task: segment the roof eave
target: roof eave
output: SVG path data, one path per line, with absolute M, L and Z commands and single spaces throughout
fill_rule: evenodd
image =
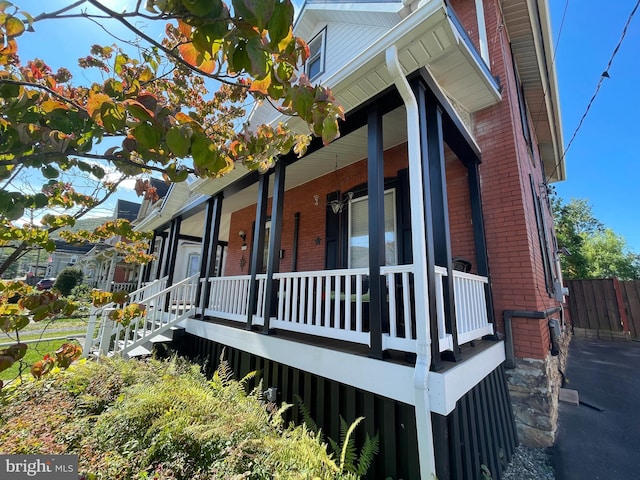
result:
M 533 122 L 547 178 L 550 182 L 566 180 L 566 167 L 563 155 L 564 143 L 556 72 L 552 57 L 553 45 L 547 0 L 504 0 L 503 5 L 504 18 L 510 38 L 515 60 L 523 86 L 526 100 L 533 117 Z M 533 68 L 531 62 L 535 62 Z

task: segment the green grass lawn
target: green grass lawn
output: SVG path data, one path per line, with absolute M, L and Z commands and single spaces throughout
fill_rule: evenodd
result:
M 16 362 L 12 367 L 4 371 L 0 372 L 0 380 L 9 380 L 15 378 L 21 370 L 23 374 L 30 375 L 29 370 L 32 364 L 41 359 L 45 354 L 54 352 L 66 340 L 51 340 L 49 339 L 65 337 L 72 335 L 84 334 L 86 332 L 88 317 L 83 317 L 79 318 L 62 318 L 51 321 L 33 322 L 20 331 L 20 340 L 28 343 L 27 353 L 20 362 Z M 15 342 L 15 334 L 10 336 L 3 332 L 0 332 L 0 344 L 10 344 Z M 30 341 L 38 341 L 33 343 Z
M 43 358 L 46 353 L 51 354 L 65 342 L 64 340 L 43 340 L 36 343 L 29 343 L 26 355 L 20 361 L 15 363 L 11 368 L 0 372 L 0 380 L 6 381 L 14 379 L 21 373 L 30 377 L 30 368 L 32 364 Z

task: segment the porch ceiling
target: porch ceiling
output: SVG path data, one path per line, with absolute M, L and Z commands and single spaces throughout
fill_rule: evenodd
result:
M 340 169 L 367 157 L 367 128 L 363 127 L 346 136 L 338 139 L 326 147 L 312 153 L 287 167 L 285 186 L 285 190 L 297 187 L 318 178 L 335 171 L 336 165 Z M 255 184 L 224 199 L 220 231 L 220 239 L 226 241 L 229 237 L 229 226 L 231 213 L 256 203 L 259 187 Z M 385 150 L 402 143 L 406 141 L 406 116 L 404 108 L 399 108 L 383 116 L 383 146 Z M 235 170 L 221 178 L 194 183 L 197 192 L 212 195 L 220 191 L 250 173 L 243 166 L 238 166 Z M 204 211 L 183 220 L 181 227 L 181 234 L 201 236 L 204 223 Z M 269 197 L 273 192 L 272 181 L 269 186 Z

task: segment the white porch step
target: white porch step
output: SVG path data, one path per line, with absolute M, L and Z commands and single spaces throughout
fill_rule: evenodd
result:
M 140 345 L 132 349 L 127 352 L 127 357 L 131 358 L 132 357 L 136 357 L 141 356 L 148 355 L 152 354 L 153 350 L 152 343 L 147 343 L 149 344 Z

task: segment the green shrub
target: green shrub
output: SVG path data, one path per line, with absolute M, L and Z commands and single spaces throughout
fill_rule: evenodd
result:
M 71 267 L 67 267 L 61 271 L 56 280 L 54 284 L 54 288 L 60 291 L 63 295 L 68 296 L 76 286 L 81 284 L 83 279 L 83 274 L 81 270 L 76 268 Z
M 73 298 L 73 300 L 85 302 L 91 302 L 91 295 L 92 289 L 89 285 L 85 284 L 78 284 L 71 290 L 70 294 Z
M 355 474 L 341 472 L 319 436 L 304 427 L 284 426 L 279 410 L 261 401 L 260 386 L 247 395 L 244 382 L 231 381 L 229 367 L 224 362 L 211 381 L 207 381 L 198 368 L 182 361 L 128 361 L 112 359 L 99 362 L 82 361 L 65 371 L 36 382 L 25 382 L 0 394 L 0 444 L 11 450 L 2 453 L 78 453 L 80 460 L 80 472 L 98 479 L 209 479 L 213 478 L 290 479 L 307 478 L 332 479 L 359 478 Z

